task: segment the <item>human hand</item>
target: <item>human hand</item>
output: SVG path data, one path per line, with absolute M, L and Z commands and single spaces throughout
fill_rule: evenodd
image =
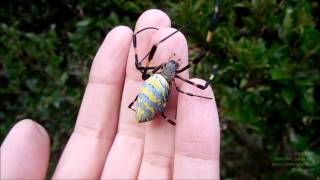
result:
M 138 124 L 135 120 L 134 112 L 127 107 L 137 94 L 142 84 L 141 74 L 134 66 L 134 54 L 132 46 L 132 32 L 128 27 L 120 26 L 113 29 L 107 36 L 98 51 L 93 62 L 88 83 L 74 130 L 63 152 L 53 176 L 54 179 L 151 179 L 219 179 L 219 164 L 220 130 L 217 110 L 215 101 L 179 94 L 172 88 L 169 101 L 165 111 L 169 118 L 174 119 L 176 114 L 176 127 L 172 126 L 159 116 L 150 122 Z M 49 138 L 43 127 L 30 120 L 25 120 L 18 123 L 10 132 L 1 146 L 1 179 L 45 179 L 49 158 Z M 142 14 L 136 25 L 136 31 L 145 27 L 158 27 L 160 30 L 152 30 L 141 33 L 137 38 L 138 44 L 137 48 L 140 60 L 149 51 L 152 44 L 175 30 L 170 27 L 170 20 L 168 16 L 159 10 L 149 10 Z M 170 56 L 174 53 L 176 58 L 182 58 L 181 64 L 188 64 L 188 50 L 186 41 L 182 33 L 177 33 L 159 46 L 151 65 L 158 65 L 169 60 Z M 178 86 L 185 91 L 204 96 L 212 97 L 213 93 L 210 87 L 205 90 L 200 90 L 190 85 L 177 81 Z M 188 78 L 187 70 L 182 76 Z M 192 81 L 205 82 L 198 79 Z

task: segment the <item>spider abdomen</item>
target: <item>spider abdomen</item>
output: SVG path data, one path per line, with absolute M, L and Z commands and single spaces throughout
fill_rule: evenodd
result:
M 144 122 L 152 120 L 157 112 L 163 112 L 164 109 L 169 95 L 170 87 L 168 81 L 160 74 L 153 74 L 146 80 L 141 88 L 139 93 L 138 95 L 136 107 L 136 113 L 135 117 L 138 122 Z

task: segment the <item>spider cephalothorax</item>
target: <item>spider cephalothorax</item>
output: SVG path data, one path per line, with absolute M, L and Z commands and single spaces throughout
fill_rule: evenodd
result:
M 168 81 L 172 81 L 170 80 L 174 79 L 175 73 L 176 75 L 176 70 L 178 69 L 179 65 L 176 61 L 172 60 L 169 60 L 168 62 L 164 64 L 163 68 L 160 74 Z

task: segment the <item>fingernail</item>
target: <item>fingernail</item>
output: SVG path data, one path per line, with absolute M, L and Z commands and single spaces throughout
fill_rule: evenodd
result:
M 45 129 L 43 128 L 45 127 L 43 127 L 37 123 L 35 123 L 38 131 L 42 136 L 47 137 L 48 135 Z

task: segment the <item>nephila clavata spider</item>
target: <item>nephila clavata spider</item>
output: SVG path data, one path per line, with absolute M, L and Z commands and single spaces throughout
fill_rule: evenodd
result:
M 151 49 L 143 59 L 139 63 L 139 59 L 137 51 L 137 35 L 142 32 L 150 29 L 159 30 L 158 28 L 152 27 L 148 27 L 140 30 L 133 34 L 133 44 L 135 56 L 135 63 L 136 69 L 142 73 L 142 78 L 144 81 L 144 83 L 140 90 L 139 94 L 135 97 L 134 101 L 130 103 L 128 107 L 136 112 L 136 120 L 139 122 L 144 122 L 152 120 L 157 112 L 160 112 L 163 118 L 167 120 L 170 124 L 175 125 L 175 122 L 169 119 L 165 116 L 164 111 L 168 98 L 171 87 L 174 86 L 178 92 L 185 94 L 189 96 L 193 96 L 208 99 L 213 99 L 211 98 L 193 94 L 184 91 L 177 86 L 175 82 L 175 78 L 179 79 L 196 87 L 202 89 L 206 89 L 209 85 L 211 81 L 214 77 L 216 73 L 216 69 L 214 68 L 212 69 L 212 73 L 207 82 L 203 85 L 197 84 L 182 77 L 178 74 L 188 69 L 193 65 L 197 64 L 204 58 L 208 51 L 208 45 L 212 39 L 215 28 L 216 22 L 218 18 L 219 14 L 219 1 L 216 2 L 214 13 L 211 19 L 204 47 L 202 49 L 196 57 L 185 66 L 179 69 L 179 63 L 176 61 L 170 58 L 168 62 L 160 64 L 159 66 L 155 66 L 151 67 L 149 65 L 153 58 L 156 52 L 158 45 L 160 44 L 178 32 L 179 32 L 179 29 L 173 32 L 153 45 Z M 147 58 L 146 66 L 141 66 L 141 62 Z M 133 104 L 137 101 L 137 108 L 136 110 L 132 108 Z M 156 72 L 161 71 L 158 73 Z

